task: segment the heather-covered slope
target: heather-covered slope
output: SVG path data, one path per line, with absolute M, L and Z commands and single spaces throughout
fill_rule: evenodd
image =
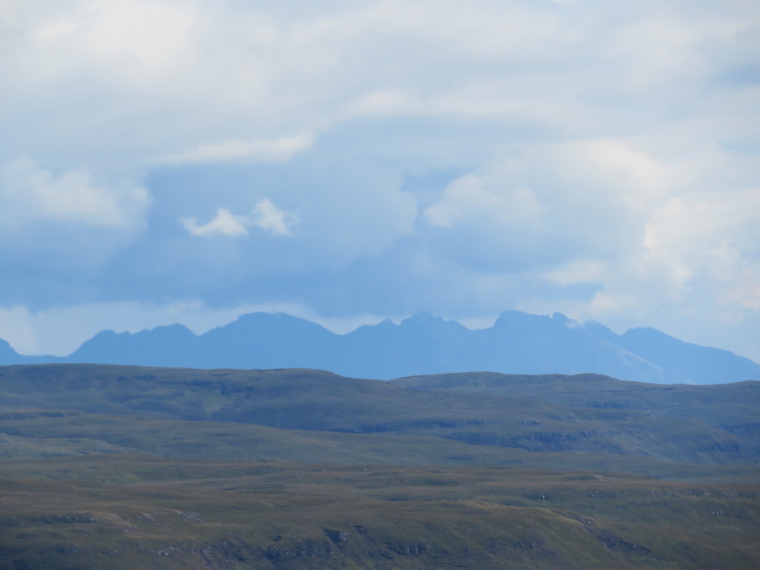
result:
M 83 365 L 42 365 L 0 368 L 1 407 L 8 409 L 71 409 L 89 413 L 147 415 L 169 420 L 230 422 L 292 429 L 361 434 L 386 434 L 432 437 L 479 446 L 521 449 L 533 452 L 584 452 L 642 456 L 683 463 L 755 465 L 760 462 L 760 449 L 752 414 L 758 410 L 758 383 L 708 387 L 646 385 L 598 377 L 537 377 L 532 385 L 529 376 L 511 394 L 508 382 L 494 382 L 502 386 L 482 393 L 460 390 L 410 390 L 399 384 L 415 384 L 411 379 L 392 382 L 351 379 L 316 370 L 202 370 Z M 693 403 L 675 407 L 680 413 L 667 415 L 664 402 L 672 391 L 671 402 Z M 703 405 L 715 393 L 716 415 L 704 414 Z M 599 406 L 588 401 L 589 385 L 598 388 Z M 639 407 L 619 404 L 633 392 Z M 607 393 L 618 394 L 609 406 L 602 386 L 609 386 Z M 565 395 L 577 392 L 580 384 L 587 393 L 574 399 Z M 742 410 L 729 424 L 732 410 Z
M 536 398 L 563 406 L 626 411 L 641 411 L 665 418 L 690 418 L 699 419 L 712 426 L 749 438 L 755 448 L 760 450 L 760 382 L 749 381 L 737 383 L 701 386 L 679 385 L 661 385 L 620 381 L 606 376 L 594 374 L 564 375 L 509 375 L 485 372 L 473 372 L 400 378 L 390 382 L 396 385 L 413 389 L 502 396 L 517 398 Z
M 428 569 L 444 567 L 594 569 L 757 568 L 760 530 L 760 455 L 749 416 L 758 408 L 758 382 L 716 386 L 664 386 L 620 381 L 601 376 L 511 376 L 479 374 L 407 378 L 392 382 L 352 379 L 317 370 L 207 370 L 56 364 L 0 368 L 0 569 L 90 568 L 94 570 L 211 568 L 220 570 L 345 568 Z M 711 401 L 716 412 L 705 413 Z
M 59 568 L 184 570 L 188 568 L 235 569 L 434 569 L 450 567 L 488 569 L 718 569 L 756 569 L 760 507 L 758 486 L 665 482 L 628 475 L 599 472 L 545 472 L 507 467 L 475 468 L 400 467 L 363 465 L 295 464 L 272 462 L 218 463 L 129 456 L 112 456 L 0 462 L 0 568 L 36 570 Z

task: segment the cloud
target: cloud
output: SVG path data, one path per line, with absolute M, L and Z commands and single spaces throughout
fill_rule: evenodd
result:
M 654 212 L 647 227 L 646 242 L 648 250 L 646 260 L 652 271 L 663 275 L 669 285 L 668 289 L 676 298 L 695 297 L 707 306 L 736 304 L 749 308 L 760 309 L 758 289 L 760 282 L 760 187 L 710 193 L 705 196 L 676 196 Z
M 41 167 L 28 158 L 18 158 L 0 168 L 0 273 L 3 277 L 0 287 L 0 302 L 5 305 L 31 307 L 55 301 L 67 302 L 93 293 L 95 286 L 93 280 L 113 261 L 112 257 L 132 244 L 145 229 L 151 198 L 146 188 L 129 182 L 115 183 L 98 179 L 87 169 L 79 167 L 56 173 Z
M 83 169 L 68 170 L 57 176 L 40 167 L 27 157 L 21 157 L 7 164 L 0 172 L 0 219 L 6 231 L 13 229 L 18 230 L 31 224 L 46 222 L 108 228 L 119 230 L 132 229 L 139 224 L 151 200 L 145 188 L 128 184 L 115 188 L 98 184 L 90 173 Z
M 309 135 L 298 135 L 290 137 L 283 137 L 273 140 L 255 140 L 251 141 L 239 140 L 233 140 L 217 143 L 200 145 L 192 150 L 176 154 L 171 154 L 159 160 L 159 162 L 176 163 L 188 163 L 245 160 L 252 160 L 268 162 L 286 162 L 299 153 L 309 149 L 313 143 L 313 137 Z
M 538 144 L 522 149 L 516 149 L 451 182 L 423 214 L 430 227 L 431 242 L 441 254 L 464 266 L 481 271 L 520 272 L 526 269 L 556 271 L 563 265 L 581 260 L 588 262 L 619 259 L 641 249 L 647 221 L 653 207 L 661 203 L 683 186 L 688 177 L 679 165 L 658 157 L 641 142 L 619 138 L 594 138 L 558 143 Z
M 90 60 L 94 65 L 118 63 L 121 71 L 134 80 L 154 79 L 156 74 L 174 64 L 183 57 L 190 47 L 198 21 L 198 14 L 191 4 L 182 6 L 175 2 L 149 2 L 142 0 L 113 0 L 106 2 L 83 0 L 75 3 L 73 10 L 63 12 L 52 7 L 47 17 L 42 19 L 33 27 L 30 38 L 39 48 L 59 50 L 59 59 L 66 56 Z
M 752 2 L 651 2 L 639 3 L 428 0 L 306 3 L 299 1 L 72 0 L 9 1 L 0 8 L 0 75 L 11 78 L 0 92 L 0 271 L 0 305 L 39 308 L 47 303 L 138 302 L 192 298 L 211 305 L 246 305 L 250 300 L 297 304 L 321 315 L 402 314 L 424 308 L 445 316 L 485 319 L 511 306 L 627 324 L 658 324 L 666 330 L 717 331 L 738 344 L 757 323 L 757 212 L 758 85 L 755 54 L 760 52 L 760 5 Z
M 216 217 L 205 225 L 198 225 L 196 218 L 183 218 L 182 223 L 186 230 L 194 236 L 208 236 L 216 234 L 233 237 L 238 236 L 248 235 L 247 227 L 257 227 L 277 236 L 292 236 L 290 227 L 298 221 L 297 215 L 278 209 L 269 199 L 265 198 L 256 204 L 251 214 L 244 216 L 236 216 L 232 214 L 225 208 L 218 208 Z
M 299 220 L 296 215 L 286 212 L 275 207 L 269 199 L 264 199 L 258 203 L 254 209 L 253 216 L 251 223 L 259 228 L 270 231 L 273 235 L 288 236 L 292 235 L 290 227 Z
M 26 307 L 20 306 L 16 306 L 4 307 L 0 306 L 0 339 L 7 340 L 15 350 L 27 351 L 26 354 L 35 354 L 39 347 L 34 328 L 30 321 L 30 312 Z
M 198 225 L 195 218 L 186 218 L 182 219 L 182 223 L 189 233 L 195 236 L 207 236 L 215 234 L 230 236 L 234 236 L 247 235 L 246 222 L 246 218 L 241 216 L 235 216 L 225 209 L 221 208 L 217 210 L 217 216 L 205 225 Z
M 690 11 L 685 3 L 610 6 L 592 2 L 563 5 L 518 1 L 505 4 L 486 0 L 463 3 L 420 0 L 403 4 L 379 0 L 353 5 L 330 1 L 308 10 L 297 2 L 224 3 L 127 0 L 107 2 L 81 0 L 68 4 L 41 0 L 26 8 L 14 0 L 8 21 L 5 53 L 0 59 L 4 74 L 15 78 L 0 96 L 5 107 L 29 111 L 9 117 L 12 125 L 26 126 L 23 152 L 46 162 L 67 152 L 50 141 L 67 139 L 71 158 L 85 154 L 103 164 L 119 157 L 145 169 L 158 157 L 179 162 L 232 160 L 288 160 L 309 146 L 308 136 L 291 133 L 326 132 L 342 124 L 367 118 L 420 117 L 495 127 L 547 129 L 565 138 L 675 127 L 667 118 L 687 109 L 677 128 L 709 129 L 743 137 L 751 131 L 741 115 L 753 109 L 752 96 L 741 97 L 736 89 L 715 89 L 711 81 L 729 68 L 744 69 L 755 46 L 756 11 L 747 2 Z M 77 137 L 73 140 L 65 117 L 77 116 Z M 48 105 L 44 92 L 57 94 L 58 105 Z M 0 142 L 19 146 L 18 128 L 15 135 Z M 514 136 L 508 131 L 497 134 L 502 144 Z M 103 138 L 103 126 L 120 135 Z
M 521 226 L 540 224 L 544 209 L 532 189 L 523 187 L 489 188 L 483 178 L 473 174 L 469 174 L 455 180 L 446 188 L 440 201 L 425 210 L 425 216 L 431 224 L 447 228 L 452 228 L 463 223 L 481 224 L 491 222 L 502 224 L 513 224 Z
M 546 278 L 550 281 L 558 284 L 561 286 L 583 283 L 600 283 L 605 280 L 607 272 L 607 268 L 604 263 L 597 261 L 592 261 L 580 259 L 573 259 L 546 273 Z

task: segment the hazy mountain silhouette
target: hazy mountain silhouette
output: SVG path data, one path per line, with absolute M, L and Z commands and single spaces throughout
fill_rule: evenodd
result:
M 711 378 L 723 370 L 730 371 L 735 377 L 758 378 L 758 365 L 747 358 L 739 358 L 731 352 L 713 348 L 703 347 L 678 340 L 652 328 L 638 328 L 629 330 L 617 339 L 616 344 L 663 368 L 679 370 L 683 374 L 691 378 L 697 383 L 711 383 Z
M 119 333 L 109 330 L 100 332 L 91 339 L 82 344 L 78 350 L 68 357 L 61 360 L 103 364 L 130 364 L 140 362 L 146 365 L 163 366 L 192 366 L 193 359 L 198 355 L 201 349 L 199 339 L 194 333 L 182 325 L 158 326 L 151 330 L 145 330 L 134 334 L 126 332 Z
M 375 325 L 364 325 L 345 335 L 334 334 L 316 323 L 284 314 L 252 313 L 198 336 L 182 325 L 163 326 L 133 334 L 103 331 L 81 345 L 79 349 L 65 357 L 26 356 L 17 354 L 5 341 L 0 341 L 0 364 L 23 364 L 49 362 L 79 362 L 201 368 L 320 368 L 346 376 L 385 379 L 415 375 L 453 372 L 484 371 L 518 374 L 573 374 L 591 372 L 624 379 L 658 383 L 725 383 L 760 378 L 760 365 L 728 351 L 686 343 L 650 328 L 633 329 L 620 336 L 597 322 L 577 323 L 558 313 L 551 316 L 539 316 L 516 311 L 506 311 L 488 329 L 470 330 L 458 323 L 420 312 L 396 324 L 387 320 Z

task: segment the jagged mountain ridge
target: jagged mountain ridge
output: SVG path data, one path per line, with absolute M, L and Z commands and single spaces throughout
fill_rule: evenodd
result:
M 686 343 L 651 328 L 631 329 L 621 336 L 598 323 L 577 323 L 558 313 L 550 317 L 506 310 L 488 329 L 471 330 L 458 323 L 421 312 L 397 324 L 390 321 L 362 326 L 347 334 L 335 334 L 315 323 L 285 314 L 253 313 L 244 315 L 233 322 L 197 336 L 179 323 L 134 333 L 100 332 L 67 357 L 19 356 L 5 341 L 0 341 L 0 364 L 25 364 L 55 362 L 78 362 L 200 368 L 321 368 L 346 376 L 385 379 L 416 375 L 472 371 L 486 371 L 515 374 L 572 374 L 592 372 L 623 379 L 657 383 L 685 383 L 708 384 L 760 379 L 760 365 L 728 351 Z

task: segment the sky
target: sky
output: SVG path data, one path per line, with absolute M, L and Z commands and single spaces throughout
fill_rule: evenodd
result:
M 101 329 L 134 331 L 179 321 L 199 333 L 253 311 L 281 311 L 314 320 L 337 332 L 422 310 L 475 327 L 489 326 L 501 311 L 512 309 L 602 322 L 617 332 L 647 325 L 687 341 L 727 349 L 760 362 L 760 3 L 755 0 L 396 0 L 257 0 L 0 0 L 0 336 L 24 354 L 68 354 Z

